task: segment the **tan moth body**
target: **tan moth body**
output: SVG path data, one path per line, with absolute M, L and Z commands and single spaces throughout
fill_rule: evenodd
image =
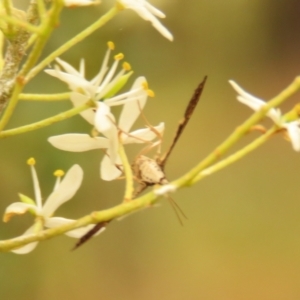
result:
M 160 184 L 161 185 L 168 183 L 168 182 L 164 173 L 160 166 L 155 160 L 145 156 L 142 155 L 138 157 L 134 163 L 133 168 L 135 175 L 138 179 L 139 180 L 148 185 Z

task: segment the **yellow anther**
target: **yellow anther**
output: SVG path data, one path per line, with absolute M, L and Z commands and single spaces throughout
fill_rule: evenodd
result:
M 30 165 L 35 165 L 36 162 L 34 158 L 30 158 L 27 160 L 27 164 Z
M 110 50 L 114 50 L 115 48 L 115 44 L 111 41 L 110 40 L 107 44 L 107 45 Z
M 124 54 L 122 53 L 120 53 L 114 56 L 115 61 L 116 60 L 122 60 L 124 58 Z
M 142 84 L 143 89 L 148 90 L 148 84 L 145 80 Z
M 52 174 L 56 177 L 61 177 L 65 175 L 63 174 L 65 174 L 63 170 L 58 170 L 60 169 L 57 170 Z
M 116 8 L 120 10 L 124 10 L 125 8 L 125 6 L 121 3 L 118 1 L 117 0 L 116 7 Z
M 148 96 L 150 97 L 154 97 L 155 95 L 154 91 L 150 89 L 147 89 L 146 91 Z
M 122 65 L 123 69 L 127 71 L 130 71 L 131 70 L 131 66 L 128 62 L 124 62 Z

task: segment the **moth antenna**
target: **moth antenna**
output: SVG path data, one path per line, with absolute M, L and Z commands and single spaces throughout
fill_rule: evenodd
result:
M 181 226 L 183 226 L 184 225 L 181 217 L 182 216 L 186 219 L 188 219 L 186 215 L 185 215 L 183 211 L 180 207 L 176 202 L 176 201 L 169 196 L 167 196 L 167 198 L 171 206 L 174 211 L 177 218 Z

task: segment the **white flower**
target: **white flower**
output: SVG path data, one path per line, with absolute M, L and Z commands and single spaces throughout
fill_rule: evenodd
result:
M 83 59 L 81 59 L 80 64 L 79 71 L 69 64 L 61 59 L 56 58 L 56 60 L 60 66 L 56 65 L 54 69 L 46 69 L 45 72 L 50 75 L 59 79 L 67 84 L 72 92 L 82 94 L 88 96 L 87 99 L 91 98 L 96 101 L 104 98 L 117 83 L 124 74 L 131 69 L 130 64 L 124 62 L 121 70 L 116 74 L 117 69 L 120 62 L 125 56 L 121 53 L 114 55 L 114 62 L 109 68 L 109 62 L 111 54 L 115 47 L 114 42 L 108 42 L 107 44 L 108 48 L 104 57 L 102 64 L 98 73 L 94 78 L 89 81 L 85 78 L 85 64 Z M 59 70 L 61 66 L 65 70 L 63 71 Z
M 101 3 L 101 1 L 99 0 L 64 0 L 64 5 L 67 7 L 73 7 L 86 6 L 97 5 Z
M 286 129 L 294 150 L 300 152 L 300 127 L 299 129 L 300 121 L 298 120 L 290 122 L 284 122 L 280 109 L 271 108 L 266 115 L 271 118 L 278 127 Z M 242 103 L 250 107 L 255 111 L 259 110 L 266 105 L 266 102 L 260 99 L 253 96 L 245 91 L 232 80 L 229 80 L 229 82 L 238 94 L 237 99 Z
M 85 68 L 83 59 L 80 63 L 79 71 L 66 62 L 58 58 L 56 59 L 59 64 L 65 71 L 61 71 L 57 65 L 54 69 L 49 69 L 45 70 L 46 73 L 57 78 L 66 83 L 72 92 L 70 98 L 71 101 L 75 107 L 84 104 L 90 99 L 96 102 L 105 99 L 105 103 L 110 106 L 115 106 L 124 104 L 125 102 L 137 100 L 142 94 L 147 96 L 148 90 L 142 85 L 147 80 L 143 77 L 139 77 L 137 81 L 142 84 L 135 84 L 133 88 L 128 92 L 115 95 L 123 86 L 127 81 L 132 72 L 127 72 L 132 69 L 128 63 L 123 63 L 122 70 L 115 74 L 120 61 L 125 56 L 121 53 L 114 56 L 115 60 L 111 67 L 108 66 L 110 55 L 115 46 L 112 42 L 108 42 L 108 48 L 99 72 L 92 80 L 88 81 L 85 77 Z M 95 116 L 94 109 L 90 108 L 80 113 L 83 118 L 91 124 L 94 125 L 94 120 Z
M 156 136 L 155 132 L 149 128 L 140 129 L 132 132 L 129 132 L 132 126 L 138 117 L 146 103 L 147 95 L 141 88 L 139 94 L 135 92 L 134 98 L 129 101 L 125 99 L 123 108 L 117 126 L 114 117 L 111 113 L 106 101 L 98 103 L 98 108 L 94 117 L 94 124 L 97 130 L 102 133 L 105 137 L 92 137 L 86 134 L 67 134 L 50 137 L 48 141 L 55 147 L 62 150 L 76 152 L 81 152 L 96 149 L 107 149 L 107 155 L 105 155 L 101 163 L 100 172 L 101 178 L 105 180 L 112 180 L 120 176 L 121 172 L 115 165 L 121 165 L 121 161 L 118 155 L 119 141 L 118 135 L 119 133 L 119 128 L 122 132 L 120 137 L 123 144 L 151 142 Z M 145 78 L 139 77 L 133 85 L 131 90 L 138 90 Z M 160 123 L 158 126 L 154 127 L 157 132 L 162 133 L 164 129 L 164 123 Z
M 118 0 L 118 1 L 121 5 L 121 7 L 134 10 L 140 17 L 147 21 L 150 21 L 154 28 L 158 30 L 163 36 L 171 41 L 173 41 L 173 37 L 172 35 L 161 23 L 157 18 L 165 18 L 165 14 L 156 8 L 145 0 Z
M 83 177 L 83 171 L 79 165 L 73 165 L 61 181 L 60 180 L 64 173 L 60 170 L 56 172 L 57 180 L 53 191 L 46 200 L 44 204 L 42 204 L 42 196 L 36 171 L 34 167 L 35 162 L 34 159 L 29 159 L 28 163 L 31 167 L 31 171 L 33 179 L 35 197 L 35 201 L 23 195 L 19 195 L 24 202 L 17 202 L 13 203 L 6 208 L 3 219 L 6 223 L 12 216 L 23 214 L 29 211 L 33 213 L 38 221 L 24 232 L 23 236 L 25 236 L 42 230 L 44 226 L 50 228 L 73 222 L 74 220 L 56 217 L 52 217 L 53 213 L 63 204 L 71 199 L 80 187 Z M 78 238 L 80 237 L 90 230 L 95 225 L 90 225 L 83 228 L 73 230 L 66 233 L 69 236 Z M 33 242 L 14 250 L 11 251 L 18 254 L 25 254 L 30 252 L 37 246 L 38 242 Z
M 89 81 L 85 78 L 85 64 L 83 59 L 81 59 L 80 64 L 79 71 L 69 64 L 61 59 L 56 58 L 56 60 L 60 66 L 56 65 L 54 69 L 46 69 L 45 72 L 50 75 L 59 79 L 67 84 L 72 92 L 82 94 L 88 96 L 87 99 L 91 98 L 96 101 L 104 98 L 118 82 L 120 79 L 126 72 L 131 70 L 130 63 L 124 62 L 120 71 L 116 74 L 117 69 L 120 62 L 125 56 L 121 53 L 114 55 L 114 62 L 109 68 L 109 62 L 111 54 L 115 47 L 114 43 L 110 41 L 107 44 L 108 48 L 104 57 L 102 64 L 98 73 L 94 78 Z M 60 67 L 61 67 L 65 70 L 61 71 Z

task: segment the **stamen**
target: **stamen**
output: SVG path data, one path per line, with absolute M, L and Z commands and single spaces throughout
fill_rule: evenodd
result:
M 56 177 L 60 177 L 64 176 L 65 172 L 62 170 L 58 170 L 60 169 L 57 170 L 52 174 Z
M 107 45 L 110 50 L 114 50 L 115 48 L 115 44 L 111 41 L 110 40 L 107 44 Z
M 27 164 L 31 166 L 36 164 L 36 162 L 34 158 L 30 158 L 27 160 Z
M 124 58 L 124 54 L 122 53 L 120 53 L 114 56 L 115 61 L 116 60 L 122 60 Z
M 150 97 L 154 97 L 155 95 L 154 91 L 150 89 L 147 89 L 146 91 L 148 96 Z
M 142 84 L 143 89 L 148 90 L 148 85 L 147 81 L 144 81 Z
M 124 62 L 122 65 L 123 69 L 127 71 L 130 71 L 131 70 L 131 66 L 128 62 Z
M 125 8 L 125 7 L 122 3 L 118 2 L 116 4 L 117 9 L 122 10 L 126 9 Z

